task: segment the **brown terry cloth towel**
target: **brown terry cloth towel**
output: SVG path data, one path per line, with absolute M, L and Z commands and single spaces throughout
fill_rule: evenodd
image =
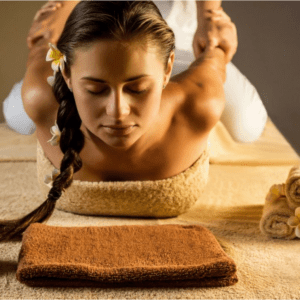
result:
M 123 287 L 216 287 L 234 285 L 238 280 L 236 274 L 236 264 L 223 250 L 213 234 L 203 226 L 197 225 L 179 225 L 175 224 L 159 225 L 139 225 L 72 227 L 64 227 L 50 226 L 39 223 L 33 223 L 24 231 L 16 275 L 18 281 L 32 287 L 51 286 L 62 287 L 108 287 L 112 288 Z

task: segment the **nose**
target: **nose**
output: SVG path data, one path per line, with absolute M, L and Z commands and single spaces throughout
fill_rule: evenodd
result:
M 130 114 L 130 107 L 127 102 L 125 98 L 119 94 L 114 95 L 116 96 L 112 96 L 108 103 L 106 107 L 106 111 L 107 115 L 108 115 L 115 119 L 122 119 Z

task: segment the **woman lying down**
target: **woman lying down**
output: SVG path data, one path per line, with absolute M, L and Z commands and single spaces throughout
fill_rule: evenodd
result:
M 133 183 L 131 197 L 139 191 L 139 197 L 129 205 L 130 209 L 124 212 L 116 204 L 101 212 L 92 210 L 100 201 L 102 195 L 87 198 L 81 193 L 81 206 L 91 206 L 90 211 L 69 210 L 79 213 L 157 217 L 175 216 L 187 210 L 193 203 L 174 203 L 191 197 L 189 187 L 201 193 L 207 181 L 208 167 L 207 139 L 210 132 L 220 118 L 225 105 L 223 84 L 226 78 L 226 64 L 231 61 L 237 49 L 237 32 L 234 24 L 222 9 L 205 11 L 214 29 L 210 33 L 211 42 L 186 71 L 170 78 L 174 60 L 175 37 L 173 31 L 167 24 L 152 1 L 83 1 L 78 3 L 72 11 L 56 44 L 45 43 L 32 50 L 22 90 L 24 108 L 36 125 L 38 141 L 47 159 L 58 172 L 53 178 L 46 202 L 26 216 L 17 220 L 1 221 L 0 241 L 8 240 L 20 234 L 32 223 L 45 221 L 50 218 L 59 199 L 65 195 L 75 180 L 79 189 L 81 184 L 86 184 L 85 189 L 107 185 L 113 187 L 121 182 Z M 140 193 L 144 187 L 144 196 L 149 188 L 149 194 L 159 192 L 162 198 L 151 196 L 146 204 Z M 182 184 L 170 202 L 167 194 L 175 191 L 169 187 L 176 181 Z M 48 66 L 50 59 L 54 78 L 38 70 Z M 163 213 L 157 213 L 154 205 L 163 206 Z M 111 196 L 111 201 L 116 201 L 115 196 Z M 52 126 L 57 125 L 55 133 Z M 167 182 L 168 188 L 162 189 Z M 148 206 L 151 200 L 153 205 Z

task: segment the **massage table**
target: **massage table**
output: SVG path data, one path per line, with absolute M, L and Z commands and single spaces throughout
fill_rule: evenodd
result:
M 227 254 L 235 261 L 237 268 L 238 283 L 232 286 L 213 288 L 130 288 L 111 289 L 91 288 L 31 288 L 18 282 L 15 276 L 18 264 L 18 255 L 22 244 L 21 240 L 0 243 L 1 261 L 0 290 L 0 299 L 31 299 L 60 298 L 69 299 L 130 298 L 213 299 L 217 298 L 226 299 L 267 299 L 280 298 L 299 299 L 300 266 L 299 257 L 300 242 L 298 238 L 289 241 L 282 239 L 273 239 L 262 234 L 258 226 L 261 218 L 267 192 L 272 184 L 285 182 L 291 166 L 300 165 L 300 158 L 269 117 L 264 130 L 258 141 L 251 143 L 236 143 L 220 120 L 210 133 L 208 142 L 210 150 L 209 181 L 202 196 L 188 212 L 173 218 L 159 219 L 128 218 L 77 215 L 56 209 L 46 224 L 50 226 L 98 226 L 131 225 L 196 224 L 204 226 L 214 234 Z M 19 218 L 31 212 L 45 200 L 41 195 L 37 180 L 36 155 L 36 133 L 29 135 L 22 135 L 10 129 L 6 123 L 0 123 L 0 180 L 1 194 L 0 219 L 6 220 Z

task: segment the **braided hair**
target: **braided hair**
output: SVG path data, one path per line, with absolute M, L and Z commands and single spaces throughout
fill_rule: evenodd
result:
M 75 7 L 68 18 L 62 33 L 57 43 L 57 47 L 62 54 L 66 56 L 65 71 L 66 75 L 70 77 L 70 68 L 74 62 L 74 50 L 78 48 L 88 48 L 92 43 L 101 39 L 106 39 L 123 42 L 142 41 L 156 48 L 159 58 L 163 62 L 165 71 L 167 70 L 168 62 L 171 51 L 175 49 L 175 35 L 162 16 L 159 10 L 153 1 L 81 1 Z M 79 171 L 82 166 L 82 161 L 79 155 L 84 146 L 84 136 L 80 128 L 82 122 L 78 112 L 73 94 L 69 89 L 61 73 L 57 72 L 55 76 L 55 80 L 52 89 L 59 106 L 57 117 L 57 124 L 61 134 L 59 145 L 61 150 L 64 155 L 60 165 L 60 173 L 54 180 L 46 201 L 25 217 L 15 220 L 0 220 L 0 241 L 6 241 L 22 234 L 31 223 L 47 221 L 53 213 L 56 202 L 67 188 L 71 186 L 73 179 L 73 174 Z

